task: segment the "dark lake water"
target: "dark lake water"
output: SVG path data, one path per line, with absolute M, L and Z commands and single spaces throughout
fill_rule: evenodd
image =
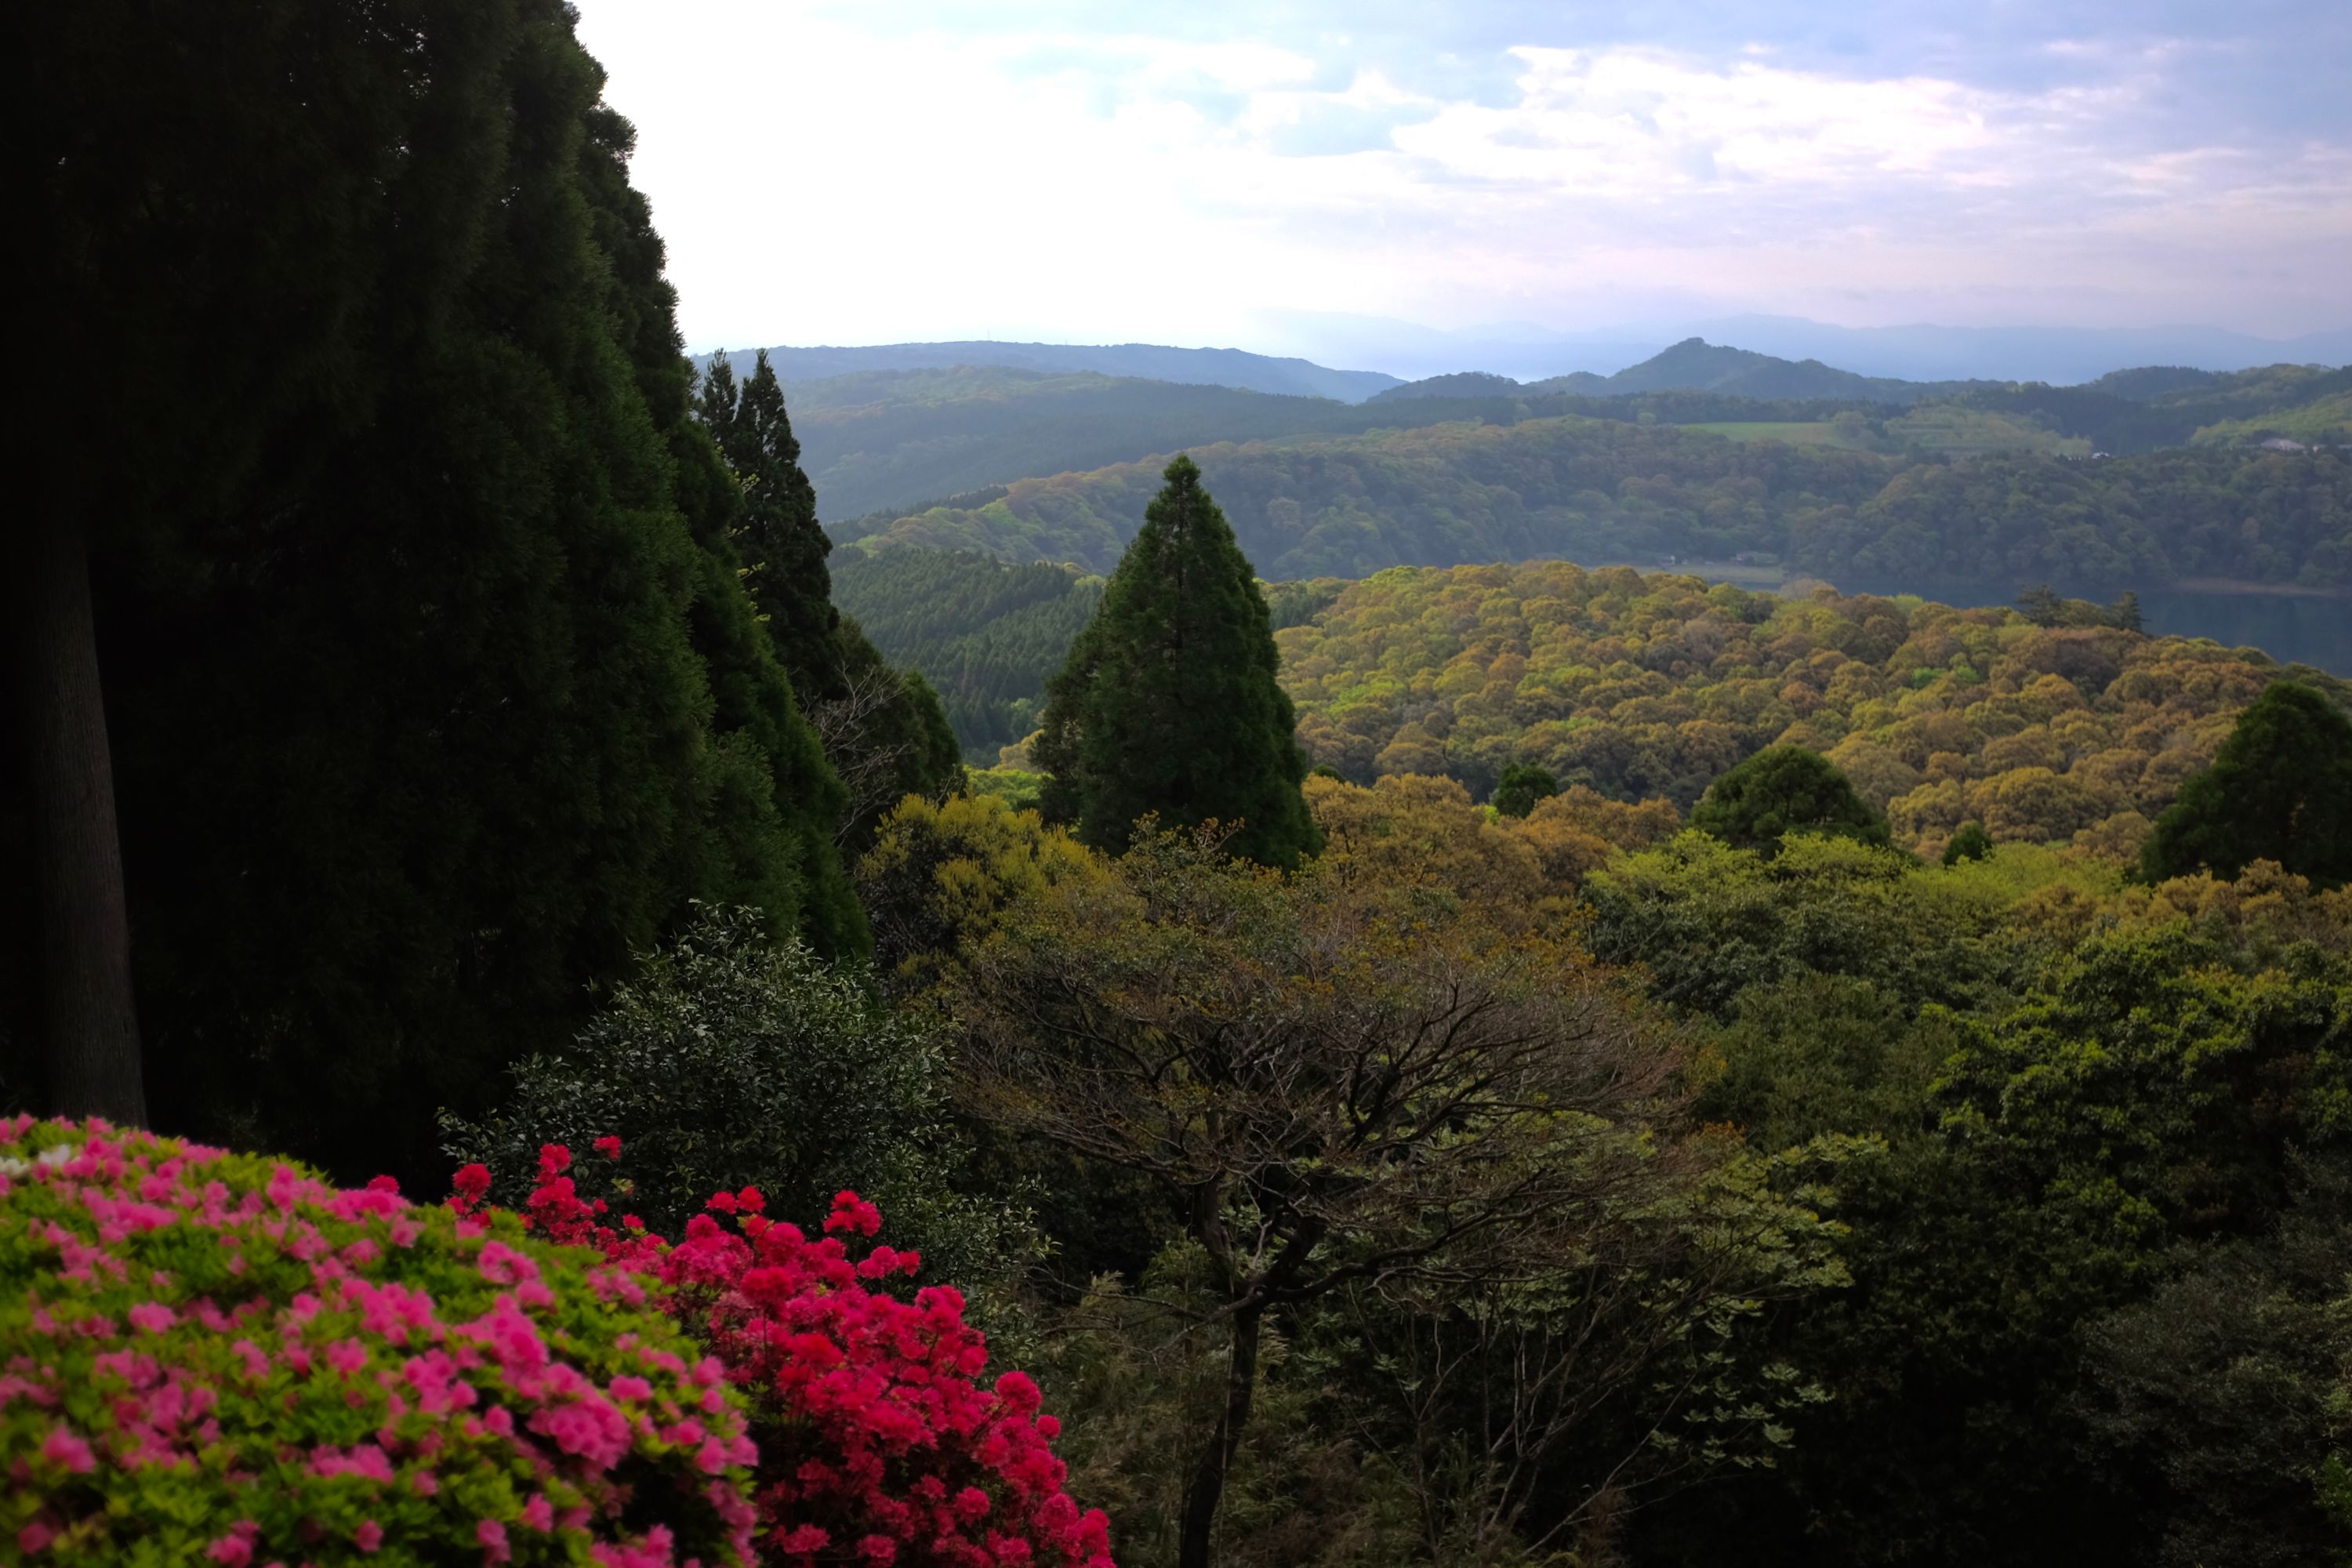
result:
M 2138 592 L 2145 627 L 2149 633 L 2210 638 L 2228 647 L 2252 646 L 2284 662 L 2306 664 L 2339 676 L 2352 677 L 2352 598 L 2314 597 L 2273 594 L 2144 589 Z M 1896 580 L 1837 576 L 1832 579 L 1843 594 L 1911 595 L 1963 607 L 2014 605 L 2020 585 L 1934 580 Z M 2113 599 L 2115 593 L 2060 588 L 2103 603 Z

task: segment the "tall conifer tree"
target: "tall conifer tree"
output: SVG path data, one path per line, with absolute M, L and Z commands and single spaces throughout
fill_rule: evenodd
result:
M 78 777 L 113 776 L 143 1057 L 116 1024 L 98 1035 L 145 1085 L 159 1126 L 320 1157 L 347 1174 L 431 1173 L 434 1109 L 478 1103 L 511 1054 L 568 1038 L 593 981 L 617 974 L 697 898 L 761 903 L 776 925 L 854 954 L 866 940 L 832 838 L 844 800 L 740 583 L 738 487 L 695 420 L 657 237 L 625 171 L 630 138 L 560 0 L 402 0 L 394 20 L 351 6 L 266 0 L 228 7 L 97 0 L 11 16 L 24 89 L 8 102 L 37 174 L 22 246 L 44 304 L 26 348 L 57 383 L 25 419 L 37 523 L 89 563 L 92 614 L 49 616 L 47 644 L 104 674 L 104 727 L 89 723 L 96 687 L 67 669 Z M 103 918 L 110 867 L 91 831 L 34 798 L 49 784 L 21 778 L 0 789 L 0 921 L 14 946 L 57 931 L 102 976 L 124 943 Z M 79 900 L 70 926 L 13 895 L 53 831 Z M 0 1034 L 45 1039 L 58 1008 L 7 988 L 42 965 L 0 962 Z M 70 1050 L 51 1047 L 5 1074 L 58 1110 L 111 1109 L 58 1097 Z
M 1166 826 L 1238 822 L 1234 851 L 1267 865 L 1289 868 L 1319 845 L 1299 790 L 1306 764 L 1296 741 L 1293 704 L 1277 682 L 1278 658 L 1263 595 L 1226 520 L 1202 485 L 1197 465 L 1181 454 L 1165 469 L 1165 482 L 1105 592 L 1101 605 L 1049 687 L 1046 712 L 1034 754 L 1052 776 L 1042 799 L 1049 815 L 1075 822 L 1083 840 L 1114 852 L 1129 846 L 1137 818 L 1154 813 Z
M 743 510 L 737 541 L 749 573 L 747 584 L 803 705 L 841 697 L 845 673 L 835 637 L 838 623 L 826 561 L 833 545 L 818 521 L 814 489 L 799 463 L 801 447 L 792 428 L 780 383 L 762 349 L 751 376 L 739 383 L 723 351 L 714 355 L 697 406 L 743 489 Z

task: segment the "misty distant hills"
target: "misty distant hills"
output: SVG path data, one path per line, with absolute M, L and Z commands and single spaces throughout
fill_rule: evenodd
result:
M 1879 328 L 1844 328 L 1798 318 L 1751 315 L 1691 323 L 1685 333 L 1791 360 L 1816 359 L 1867 376 L 1927 381 L 1969 379 L 2080 385 L 2122 366 L 2187 366 L 2221 374 L 2284 363 L 2341 365 L 2352 361 L 2352 328 L 2273 340 L 2221 329 L 2189 325 L 2120 329 L 2046 327 L 1960 328 L 1925 324 Z
M 1294 310 L 1259 311 L 1254 343 L 1321 363 L 1377 367 L 1410 380 L 1465 370 L 1503 374 L 1530 384 L 1580 370 L 1605 376 L 1649 358 L 1664 346 L 1696 337 L 1798 363 L 1811 359 L 1868 377 L 1922 382 L 1983 380 L 2078 385 L 2125 365 L 2188 366 L 2212 372 L 2232 372 L 2284 363 L 2339 365 L 2352 361 L 2352 329 L 2274 339 L 2198 325 L 2141 328 L 1960 327 L 1924 324 L 1852 329 L 1795 317 L 1754 314 L 1569 331 L 1520 322 L 1446 331 L 1400 320 Z
M 1927 398 L 1946 397 L 2008 384 L 1990 382 L 1915 382 L 1862 375 L 1810 360 L 1793 362 L 1744 349 L 1712 344 L 1694 336 L 1639 363 L 1607 376 L 1583 372 L 1523 384 L 1483 373 L 1458 374 L 1398 385 L 1375 395 L 1373 403 L 1438 396 L 1483 397 L 1501 395 L 1612 396 L 1674 390 L 1704 391 L 1761 400 L 1833 400 L 1905 405 Z
M 1234 349 L 1196 349 L 1149 344 L 1079 345 L 969 341 L 862 346 L 772 347 L 766 350 L 779 377 L 787 382 L 810 382 L 868 372 L 941 369 L 958 366 L 1004 367 L 1063 374 L 1083 373 L 1177 384 L 1219 385 L 1265 393 L 1319 397 L 1355 404 L 1400 383 L 1397 377 L 1372 371 L 1335 370 L 1303 359 L 1273 357 Z M 757 351 L 731 351 L 729 356 L 739 375 L 750 373 Z M 697 357 L 698 369 L 709 363 L 708 355 Z
M 1862 375 L 1810 360 L 1795 362 L 1693 338 L 1611 376 L 1583 373 L 1526 383 L 1479 372 L 1456 373 L 1393 387 L 1370 400 L 1370 409 L 1446 400 L 1484 405 L 1498 398 L 1537 403 L 1569 398 L 1616 400 L 1670 392 L 1702 393 L 1763 403 L 1829 403 L 1903 407 L 1949 403 L 1989 413 L 2025 416 L 2043 428 L 2088 439 L 2099 449 L 2118 453 L 2273 435 L 2303 439 L 2341 439 L 2340 401 L 2352 387 L 2352 369 L 2280 363 L 2223 373 L 2169 364 L 2114 370 L 2078 386 L 1989 381 L 1916 382 Z M 1787 417 L 1760 410 L 1751 414 L 1706 413 L 1670 422 Z
M 822 516 L 831 524 L 880 511 L 920 510 L 940 499 L 1206 445 L 1419 428 L 1447 423 L 1505 425 L 1562 416 L 1665 425 L 1705 425 L 1737 437 L 1899 450 L 1910 446 L 1948 453 L 2011 449 L 2128 454 L 2193 444 L 2249 444 L 2273 436 L 2308 442 L 2346 440 L 2336 400 L 2352 388 L 2352 372 L 2280 366 L 2226 374 L 2170 366 L 2118 371 L 2085 386 L 1899 383 L 1703 344 L 1680 347 L 1614 377 L 1559 377 L 1528 384 L 1478 372 L 1435 377 L 1358 403 L 1194 384 L 992 366 L 869 371 L 788 385 L 787 399 Z

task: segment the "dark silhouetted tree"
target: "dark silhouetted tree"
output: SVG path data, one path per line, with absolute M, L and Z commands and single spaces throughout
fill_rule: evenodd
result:
M 1816 752 L 1791 744 L 1768 748 L 1717 776 L 1691 815 L 1688 825 L 1738 847 L 1775 854 L 1783 837 L 1795 832 L 1847 837 L 1884 847 L 1891 839 L 1885 817 L 1862 799 L 1841 770 Z
M 2233 879 L 2252 860 L 2268 859 L 2321 884 L 2338 885 L 2352 879 L 2352 720 L 2321 693 L 2298 682 L 2273 683 L 2243 711 L 2210 767 L 2187 780 L 2142 853 L 2141 874 L 2149 880 L 2189 875 L 2205 868 L 2222 879 Z
M 143 1058 L 133 1058 L 119 982 L 105 1009 L 109 1053 L 140 1067 L 160 1126 L 318 1157 L 347 1175 L 432 1172 L 432 1111 L 477 1106 L 513 1053 L 568 1038 L 595 980 L 619 973 L 698 897 L 751 905 L 832 953 L 862 952 L 866 931 L 831 839 L 841 798 L 737 576 L 738 488 L 688 409 L 688 378 L 646 204 L 627 184 L 631 128 L 599 101 L 604 79 L 555 0 L 417 0 L 385 12 L 268 0 L 228 9 L 100 0 L 14 17 L 10 58 L 38 62 L 12 100 L 36 174 L 21 247 L 44 308 L 23 345 L 54 377 L 23 430 L 37 454 L 26 512 L 45 532 L 37 582 L 11 582 L 65 610 L 38 623 L 74 719 L 62 751 L 78 792 L 112 773 Z M 95 832 L 0 799 L 0 859 L 24 865 L 59 830 L 77 847 L 65 869 L 81 909 L 105 911 L 111 872 Z M 10 1027 L 37 1018 L 35 1092 L 69 1110 L 71 1043 L 47 1034 L 58 1007 L 0 997 Z M 121 964 L 120 921 L 69 923 L 76 963 Z M 67 588 L 87 563 L 91 613 L 76 620 Z
M 826 562 L 832 543 L 818 521 L 814 489 L 800 464 L 800 445 L 793 432 L 780 383 L 762 349 L 751 376 L 739 384 L 723 352 L 714 355 L 696 405 L 743 489 L 743 509 L 737 544 L 748 571 L 748 584 L 797 695 L 806 707 L 842 697 L 845 675 L 835 635 L 837 620 Z
M 1982 823 L 1971 821 L 1963 825 L 1948 841 L 1941 858 L 1941 864 L 1948 868 L 1969 861 L 1983 859 L 1992 852 L 1993 843 Z
M 1052 776 L 1042 801 L 1048 816 L 1075 823 L 1083 841 L 1117 852 L 1128 847 L 1137 819 L 1153 814 L 1170 827 L 1213 821 L 1241 825 L 1230 846 L 1234 852 L 1270 866 L 1291 867 L 1320 841 L 1298 789 L 1307 767 L 1295 738 L 1293 705 L 1276 680 L 1278 659 L 1265 601 L 1251 567 L 1190 458 L 1180 455 L 1165 469 L 1165 482 L 1105 592 L 1101 605 L 1050 685 L 1042 731 L 1032 754 Z
M 1503 769 L 1492 797 L 1492 804 L 1500 815 L 1514 817 L 1527 817 L 1539 800 L 1551 797 L 1559 794 L 1559 783 L 1554 774 L 1538 764 L 1520 763 L 1507 765 Z

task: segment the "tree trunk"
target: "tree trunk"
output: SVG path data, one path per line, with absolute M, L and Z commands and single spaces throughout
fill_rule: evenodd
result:
M 41 1100 L 51 1112 L 68 1116 L 100 1115 L 121 1124 L 145 1125 L 146 1109 L 130 963 L 127 910 L 91 603 L 86 539 L 79 529 L 43 520 L 27 527 L 16 610 L 28 792 L 33 816 L 32 845 L 44 1006 Z
M 1224 1483 L 1252 1409 L 1263 1310 L 1255 1310 L 1234 1319 L 1224 1410 L 1201 1459 L 1184 1500 L 1181 1524 L 1179 1568 L 1209 1568 L 1213 1529 Z

